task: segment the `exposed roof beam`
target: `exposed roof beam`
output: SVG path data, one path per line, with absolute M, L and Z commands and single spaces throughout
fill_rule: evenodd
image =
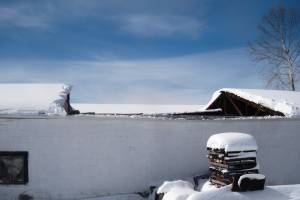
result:
M 230 102 L 233 106 L 240 116 L 243 116 L 242 112 L 240 110 L 236 105 L 233 100 L 232 100 L 230 96 L 228 96 L 225 92 L 224 94 L 225 96 Z

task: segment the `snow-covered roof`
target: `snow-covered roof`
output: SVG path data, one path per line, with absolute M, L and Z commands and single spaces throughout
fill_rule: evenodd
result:
M 212 97 L 208 104 L 205 106 L 205 110 L 206 109 L 220 96 L 222 92 L 226 92 L 231 93 L 242 98 L 257 104 L 259 104 L 275 111 L 277 111 L 282 113 L 286 116 L 290 117 L 295 116 L 300 116 L 300 92 L 293 91 L 271 90 L 249 89 L 240 89 L 228 88 L 224 88 L 215 92 Z
M 0 84 L 0 114 L 4 115 L 33 114 L 64 115 L 66 114 L 64 107 L 67 97 L 71 90 L 71 86 L 63 84 Z
M 257 145 L 255 139 L 251 135 L 243 133 L 233 132 L 227 132 L 225 133 L 221 133 L 212 135 L 208 140 L 207 143 L 207 148 L 216 149 L 224 149 L 226 153 L 227 152 L 238 151 L 242 151 L 257 150 Z
M 203 105 L 158 105 L 152 104 L 154 105 L 148 104 L 71 104 L 82 113 L 89 112 L 94 112 L 98 114 L 137 114 L 141 113 L 146 114 L 155 114 L 174 113 L 195 112 L 202 110 L 203 110 Z

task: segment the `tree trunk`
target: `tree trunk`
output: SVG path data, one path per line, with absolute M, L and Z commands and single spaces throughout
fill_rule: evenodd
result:
M 295 91 L 295 87 L 294 78 L 292 76 L 291 83 L 292 91 Z

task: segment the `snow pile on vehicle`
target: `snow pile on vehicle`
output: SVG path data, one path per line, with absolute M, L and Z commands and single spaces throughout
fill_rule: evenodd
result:
M 223 88 L 215 92 L 212 97 L 208 104 L 205 107 L 206 110 L 212 102 L 213 102 L 220 96 L 222 92 L 227 92 L 235 95 L 252 102 L 266 107 L 275 111 L 282 112 L 286 117 L 300 116 L 300 92 L 293 91 L 271 90 L 248 89 Z
M 37 115 L 41 114 L 52 115 L 67 115 L 64 107 L 67 102 L 66 102 L 71 90 L 71 86 L 63 84 L 0 84 L 0 115 Z
M 263 200 L 300 200 L 300 184 L 295 185 L 291 185 L 269 186 L 265 187 L 265 190 L 246 192 L 232 192 L 229 186 L 213 189 L 209 189 L 200 191 L 196 191 L 186 187 L 181 187 L 181 184 L 176 184 L 176 182 L 172 186 L 168 188 L 168 192 L 164 193 L 163 200 L 212 200 L 210 199 L 217 200 Z M 171 186 L 171 183 L 168 184 Z
M 207 144 L 207 148 L 216 149 L 224 149 L 226 153 L 227 152 L 238 151 L 249 151 L 251 150 L 256 151 L 257 149 L 257 145 L 255 140 L 254 137 L 248 134 L 235 132 L 228 132 L 226 133 L 221 133 L 213 135 L 208 139 Z

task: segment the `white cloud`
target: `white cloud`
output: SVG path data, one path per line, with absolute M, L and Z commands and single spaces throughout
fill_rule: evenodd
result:
M 70 60 L 64 61 L 22 61 L 18 62 L 14 60 L 8 61 L 0 61 L 1 70 L 0 77 L 1 82 L 59 82 L 74 84 L 74 90 L 72 94 L 72 99 L 77 102 L 110 103 L 140 103 L 199 104 L 206 103 L 213 91 L 223 87 L 262 88 L 263 84 L 259 77 L 258 70 L 249 59 L 243 48 L 222 51 L 167 58 L 140 60 L 120 60 L 116 59 L 110 60 L 102 60 L 74 61 Z
M 30 6 L 22 5 L 17 5 L 19 6 L 11 7 L 0 7 L 0 25 L 10 26 L 28 28 L 46 28 L 49 26 L 48 19 L 47 15 L 45 13 L 41 13 L 37 12 L 32 8 Z
M 182 35 L 187 36 L 198 37 L 203 28 L 203 22 L 195 18 L 187 16 L 175 15 L 128 15 L 123 17 L 121 28 L 124 30 L 139 36 L 149 37 L 158 36 L 163 36 Z

